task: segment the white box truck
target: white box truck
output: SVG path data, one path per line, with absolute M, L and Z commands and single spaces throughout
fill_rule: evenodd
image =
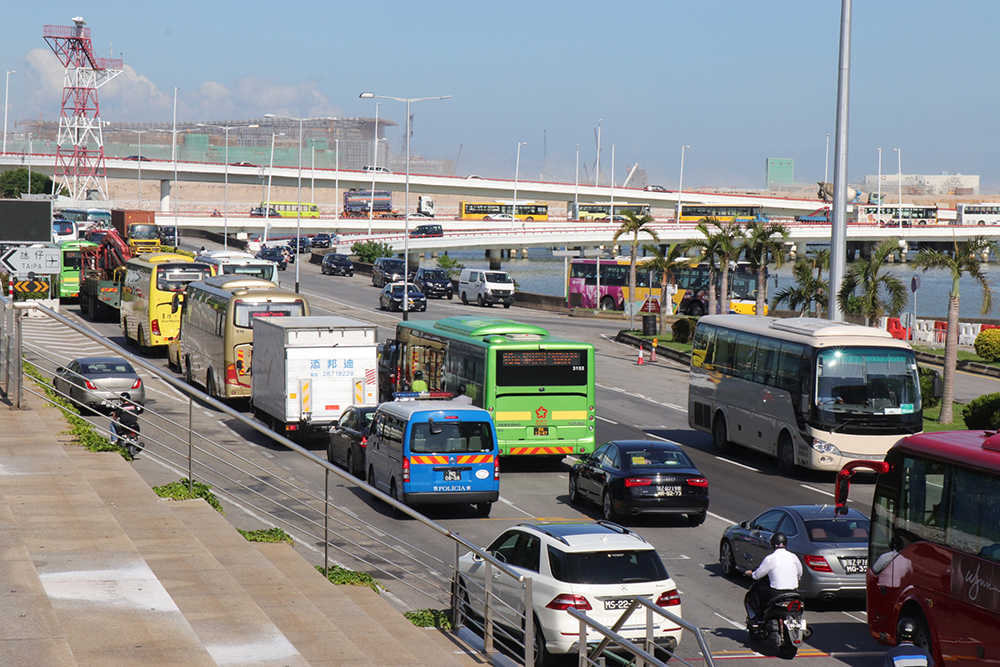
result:
M 252 405 L 255 416 L 278 433 L 295 440 L 304 440 L 325 431 L 351 405 L 378 405 L 377 350 L 377 327 L 372 324 L 340 316 L 307 316 L 303 317 L 259 318 L 254 319 L 254 340 L 252 386 Z

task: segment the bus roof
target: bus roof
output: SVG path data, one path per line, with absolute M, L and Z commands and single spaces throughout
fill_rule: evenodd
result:
M 60 249 L 70 249 L 72 250 L 91 247 L 96 247 L 99 245 L 93 242 L 81 239 L 76 240 L 65 240 L 57 243 Z
M 546 343 L 568 343 L 592 348 L 591 344 L 551 336 L 548 331 L 540 327 L 500 318 L 472 315 L 450 317 L 439 320 L 424 320 L 401 322 L 401 326 L 428 333 L 442 335 L 449 334 L 453 337 L 480 344 L 514 343 L 518 342 L 535 343 L 542 341 Z
M 761 317 L 749 315 L 714 315 L 701 318 L 700 323 L 726 327 L 761 335 L 768 335 L 788 340 L 797 340 L 819 346 L 827 344 L 844 344 L 849 339 L 854 344 L 868 342 L 883 345 L 910 347 L 903 341 L 897 341 L 887 331 L 877 328 L 816 318 L 803 317 L 789 318 Z M 862 339 L 872 339 L 866 342 Z
M 423 400 L 413 401 L 405 400 L 399 401 L 385 402 L 379 405 L 379 410 L 398 417 L 409 420 L 415 414 L 427 414 L 432 417 L 434 413 L 445 412 L 449 414 L 462 415 L 469 417 L 474 417 L 482 421 L 492 422 L 489 412 L 481 408 L 475 407 L 468 403 L 458 402 L 451 400 Z
M 145 253 L 129 260 L 129 263 L 137 263 L 149 265 L 176 262 L 180 262 L 189 263 L 194 261 L 193 256 L 176 253 L 159 252 L 157 253 Z
M 993 431 L 941 431 L 920 434 L 907 437 L 901 440 L 892 448 L 940 460 L 952 462 L 973 469 L 1000 473 L 1000 436 Z
M 235 296 L 259 299 L 263 298 L 269 300 L 275 298 L 287 299 L 291 297 L 308 304 L 308 299 L 304 296 L 289 290 L 282 289 L 270 281 L 252 278 L 231 280 L 212 283 L 216 278 L 222 278 L 218 276 L 199 281 L 194 281 L 188 284 L 187 288 L 192 291 L 197 290 L 220 297 L 227 300 Z M 255 283 L 252 285 L 243 285 L 249 282 Z

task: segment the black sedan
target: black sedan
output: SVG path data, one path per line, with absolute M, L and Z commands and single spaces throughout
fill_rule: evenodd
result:
M 294 251 L 301 254 L 309 252 L 312 246 L 311 242 L 308 236 L 298 236 L 290 239 L 288 245 Z
M 311 237 L 311 246 L 317 248 L 329 248 L 331 243 L 331 236 L 326 233 L 317 233 Z
M 327 253 L 323 258 L 321 266 L 321 272 L 326 275 L 333 275 L 354 276 L 354 268 L 353 263 L 347 255 L 338 253 Z
M 283 253 L 280 248 L 272 247 L 263 248 L 255 254 L 255 258 L 275 262 L 277 265 L 279 270 L 286 270 L 287 266 L 287 262 Z
M 416 273 L 413 279 L 414 284 L 428 297 L 435 297 L 453 299 L 454 293 L 453 284 L 446 271 L 436 268 L 420 268 Z
M 574 464 L 569 477 L 569 501 L 575 504 L 587 499 L 601 504 L 604 519 L 616 522 L 622 516 L 646 513 L 669 514 L 685 514 L 692 525 L 698 525 L 704 522 L 709 504 L 708 482 L 681 448 L 674 443 L 653 441 L 612 441 L 600 446 L 590 455 L 584 455 Z
M 340 419 L 329 428 L 327 453 L 329 461 L 343 466 L 352 474 L 360 478 L 364 478 L 365 472 L 365 455 L 370 426 L 377 406 L 351 406 L 345 410 Z
M 379 301 L 379 308 L 382 310 L 403 310 L 404 282 L 398 282 L 385 285 L 380 294 Z M 427 306 L 427 301 L 425 295 L 412 283 L 405 284 L 409 300 L 407 311 L 425 311 Z

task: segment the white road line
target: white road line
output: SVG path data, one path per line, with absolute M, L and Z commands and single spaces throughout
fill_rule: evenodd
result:
M 830 497 L 836 497 L 834 493 L 816 488 L 805 484 L 800 484 L 801 487 Z M 853 499 L 848 498 L 848 502 L 854 502 Z
M 524 514 L 529 517 L 534 517 L 535 515 L 522 509 L 517 506 L 512 502 L 501 496 L 498 500 L 503 503 Z
M 841 612 L 843 613 L 854 620 L 867 625 L 867 620 L 858 617 L 853 615 L 853 614 L 846 612 Z
M 722 516 L 709 511 L 707 515 L 720 520 L 730 525 L 736 524 L 737 522 Z
M 731 464 L 751 471 L 760 473 L 761 471 L 757 469 L 747 465 L 721 457 L 717 456 L 715 458 L 720 461 L 726 462 Z
M 595 386 L 612 391 L 630 396 L 636 398 L 664 407 L 682 412 L 686 414 L 687 413 L 687 409 L 674 404 L 661 402 L 637 393 L 631 392 L 621 388 L 595 383 Z
M 618 422 L 599 416 L 596 416 L 597 419 L 611 424 L 618 425 Z
M 650 433 L 647 432 L 646 435 L 649 437 L 666 442 L 672 442 L 666 438 Z
M 714 612 L 715 615 L 720 618 L 737 628 L 744 629 L 746 628 L 745 624 L 741 624 L 718 613 L 719 612 Z

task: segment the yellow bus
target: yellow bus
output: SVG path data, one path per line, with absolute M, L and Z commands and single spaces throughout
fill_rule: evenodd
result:
M 179 302 L 188 283 L 210 277 L 213 269 L 207 264 L 194 262 L 191 256 L 172 253 L 149 253 L 129 260 L 126 264 L 121 293 L 120 322 L 127 344 L 137 343 L 143 353 L 156 346 L 164 346 L 177 337 L 180 323 L 180 316 L 175 301 Z
M 468 220 L 502 220 L 511 221 L 511 214 L 513 202 L 472 202 L 460 201 L 459 206 L 459 219 Z M 526 201 L 518 201 L 516 219 L 530 221 L 539 220 L 544 221 L 548 220 L 548 204 Z
M 270 208 L 277 213 L 278 217 L 287 218 L 320 218 L 319 207 L 312 203 L 280 202 L 267 202 L 260 205 L 265 209 Z M 298 214 L 301 209 L 301 215 Z
M 181 314 L 180 336 L 178 342 L 171 343 L 170 365 L 182 370 L 189 383 L 202 385 L 210 396 L 220 399 L 249 398 L 251 394 L 251 374 L 254 319 L 260 317 L 308 316 L 311 310 L 305 296 L 278 288 L 274 282 L 253 278 L 228 275 L 221 275 L 188 284 Z
M 679 218 L 679 222 L 690 222 L 697 223 L 706 218 L 713 218 L 721 222 L 731 222 L 735 221 L 744 224 L 748 222 L 765 220 L 760 205 L 709 204 L 708 204 L 682 204 Z

